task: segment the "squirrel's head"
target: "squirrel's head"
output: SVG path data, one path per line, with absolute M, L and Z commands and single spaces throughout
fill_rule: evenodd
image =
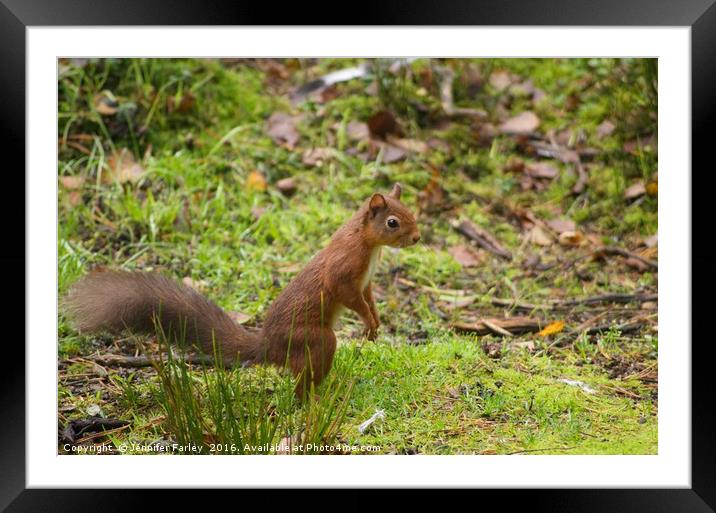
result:
M 384 245 L 401 248 L 415 244 L 420 240 L 420 236 L 415 217 L 407 207 L 400 202 L 400 198 L 402 190 L 400 184 L 396 183 L 389 194 L 374 193 L 368 201 L 364 219 L 367 238 L 377 245 Z

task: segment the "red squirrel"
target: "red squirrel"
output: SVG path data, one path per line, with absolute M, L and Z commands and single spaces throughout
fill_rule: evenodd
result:
M 125 330 L 136 333 L 155 334 L 157 320 L 169 340 L 178 340 L 184 333 L 188 341 L 211 355 L 215 343 L 225 365 L 269 363 L 280 367 L 288 366 L 295 376 L 301 376 L 295 391 L 300 398 L 312 383 L 316 387 L 330 370 L 336 347 L 334 327 L 343 309 L 348 307 L 359 315 L 365 326 L 364 335 L 370 340 L 375 340 L 380 322 L 371 288 L 371 279 L 384 245 L 402 248 L 418 243 L 420 236 L 415 217 L 400 201 L 401 185 L 396 183 L 389 194 L 374 193 L 344 225 L 335 232 L 331 240 L 284 289 L 270 306 L 261 330 L 255 334 L 236 323 L 218 306 L 194 290 L 156 273 L 117 271 L 92 271 L 73 285 L 64 301 L 64 310 L 80 332 L 108 331 L 116 334 Z

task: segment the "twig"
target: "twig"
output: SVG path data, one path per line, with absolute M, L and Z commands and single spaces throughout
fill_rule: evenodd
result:
M 538 320 L 523 318 L 513 318 L 509 319 L 497 319 L 483 320 L 473 323 L 456 322 L 451 324 L 454 329 L 466 332 L 472 332 L 481 335 L 485 335 L 496 332 L 503 335 L 510 336 L 517 334 L 537 332 L 541 330 L 543 324 Z
M 511 337 L 512 333 L 503 328 L 496 324 L 486 319 L 482 319 L 480 322 L 497 334 L 503 335 L 504 336 Z
M 488 251 L 498 256 L 507 260 L 512 260 L 512 254 L 501 245 L 490 233 L 467 220 L 460 222 L 456 222 L 452 224 L 453 228 L 458 232 L 479 245 Z
M 607 294 L 597 295 L 579 299 L 567 300 L 557 300 L 553 301 L 553 305 L 558 306 L 573 306 L 582 304 L 586 305 L 604 303 L 620 303 L 639 302 L 658 301 L 658 294 L 630 294 L 608 293 Z
M 594 251 L 594 256 L 609 255 L 614 255 L 621 256 L 627 258 L 632 258 L 637 260 L 654 269 L 658 269 L 658 263 L 652 260 L 643 257 L 637 254 L 631 252 L 624 249 L 612 246 L 605 246 L 601 247 Z
M 514 455 L 524 453 L 537 452 L 557 450 L 561 450 L 561 451 L 574 449 L 577 446 L 573 446 L 569 447 L 554 447 L 538 449 L 531 449 L 516 451 L 508 453 L 505 454 L 509 455 Z
M 109 366 L 137 368 L 152 366 L 155 359 L 144 356 L 132 356 L 110 355 L 100 355 L 91 357 L 92 360 Z M 184 355 L 181 359 L 190 364 L 205 364 L 210 365 L 214 363 L 214 357 L 207 355 Z

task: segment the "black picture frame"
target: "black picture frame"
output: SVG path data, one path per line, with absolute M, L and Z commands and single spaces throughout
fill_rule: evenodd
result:
M 0 424 L 0 509 L 10 512 L 43 511 L 118 511 L 147 510 L 151 501 L 157 500 L 164 510 L 186 503 L 188 495 L 205 494 L 212 508 L 235 495 L 244 507 L 251 498 L 249 491 L 134 490 L 25 489 L 25 373 L 24 326 L 17 322 L 18 336 L 12 336 L 13 321 L 21 319 L 32 305 L 25 303 L 24 277 L 18 270 L 33 272 L 25 267 L 25 224 L 17 223 L 18 212 L 25 212 L 25 176 L 18 171 L 25 167 L 25 30 L 30 26 L 137 25 L 452 25 L 691 26 L 692 116 L 692 277 L 692 332 L 677 342 L 687 346 L 691 335 L 692 373 L 691 489 L 567 489 L 479 490 L 451 492 L 450 503 L 456 503 L 466 492 L 476 496 L 463 498 L 476 505 L 493 498 L 510 509 L 517 506 L 526 511 L 712 512 L 716 510 L 716 423 L 713 412 L 714 394 L 709 318 L 714 281 L 710 245 L 713 236 L 711 199 L 714 189 L 710 127 L 716 122 L 716 0 L 608 0 L 456 1 L 449 3 L 425 0 L 399 3 L 365 1 L 347 10 L 335 2 L 286 5 L 215 0 L 204 2 L 157 0 L 125 0 L 121 2 L 90 0 L 0 0 L 0 106 L 0 154 L 5 162 L 17 154 L 15 166 L 4 165 L 4 197 L 0 204 L 6 248 L 0 257 L 5 297 L 5 339 L 2 343 L 3 366 L 0 372 L 3 420 Z M 351 490 L 337 498 L 338 491 L 321 491 L 320 504 L 369 510 L 380 500 L 367 491 Z M 270 491 L 271 509 L 303 503 L 304 490 Z M 402 508 L 425 502 L 424 491 L 414 490 L 402 498 Z M 17 280 L 17 291 L 8 291 L 13 280 Z M 332 18 L 319 22 L 320 15 Z

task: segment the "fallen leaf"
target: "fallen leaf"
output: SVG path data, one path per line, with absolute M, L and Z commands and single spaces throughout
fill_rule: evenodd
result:
M 130 182 L 135 183 L 141 178 L 145 171 L 141 164 L 136 162 L 133 154 L 128 149 L 122 149 L 110 155 L 107 162 L 108 170 L 102 174 L 102 183 L 112 183 L 116 181 L 120 183 Z
M 605 120 L 597 127 L 596 132 L 597 138 L 602 139 L 612 134 L 616 127 L 614 123 L 608 120 Z
M 387 137 L 388 142 L 393 145 L 397 147 L 412 153 L 418 153 L 423 154 L 429 152 L 429 146 L 425 142 L 414 139 L 410 139 L 394 137 L 389 134 Z
M 335 152 L 333 148 L 312 148 L 305 151 L 302 156 L 302 161 L 305 165 L 312 166 L 322 165 L 326 161 L 335 156 Z
M 555 219 L 553 220 L 547 221 L 547 225 L 552 229 L 559 234 L 566 232 L 574 232 L 576 229 L 576 224 L 573 220 L 569 219 Z
M 246 183 L 246 187 L 250 190 L 261 191 L 265 191 L 267 188 L 267 183 L 266 179 L 263 174 L 258 171 L 254 170 L 249 173 Z
M 190 277 L 184 277 L 181 282 L 186 286 L 195 290 L 203 293 L 208 287 L 208 282 L 204 280 L 194 280 Z
M 533 162 L 525 165 L 525 170 L 531 177 L 536 178 L 553 179 L 559 175 L 559 170 L 551 164 L 544 162 Z
M 565 231 L 559 234 L 559 244 L 563 246 L 570 247 L 574 247 L 579 246 L 585 243 L 585 238 L 581 231 Z
M 657 149 L 657 140 L 655 135 L 652 134 L 637 140 L 632 140 L 628 141 L 623 144 L 623 151 L 636 156 L 641 152 L 654 151 L 654 153 Z
M 407 157 L 407 151 L 391 144 L 384 143 L 380 141 L 373 141 L 372 146 L 374 153 L 377 154 L 381 150 L 383 151 L 382 162 L 388 164 L 400 161 Z
M 70 206 L 73 207 L 78 206 L 82 201 L 82 194 L 78 191 L 70 191 L 67 196 L 67 200 Z
M 238 324 L 245 324 L 252 319 L 252 316 L 241 312 L 232 311 L 228 311 L 227 314 L 232 320 Z
M 540 124 L 540 120 L 537 115 L 530 111 L 527 111 L 509 119 L 500 125 L 500 130 L 504 133 L 518 135 L 528 135 L 534 132 Z
M 528 239 L 531 243 L 536 244 L 542 246 L 550 246 L 553 242 L 552 236 L 540 225 L 535 225 L 528 233 Z
M 418 203 L 419 207 L 422 212 L 436 212 L 448 209 L 452 206 L 447 201 L 447 193 L 440 184 L 440 174 L 437 168 L 433 170 L 431 179 L 423 190 L 418 193 Z
M 279 191 L 284 195 L 288 197 L 292 196 L 297 190 L 297 186 L 296 181 L 292 178 L 285 178 L 276 182 L 276 186 Z
M 81 176 L 60 176 L 59 179 L 60 183 L 64 186 L 64 188 L 71 191 L 81 189 L 85 182 L 85 178 Z
M 543 329 L 539 333 L 538 331 L 538 336 L 544 337 L 558 333 L 562 332 L 565 326 L 565 322 L 560 320 L 561 321 L 556 321 L 549 324 Z
M 656 197 L 658 194 L 658 182 L 654 181 L 651 181 L 647 183 L 646 188 L 646 194 L 652 197 Z
M 369 138 L 370 134 L 369 129 L 367 124 L 362 122 L 356 121 L 352 121 L 347 124 L 346 129 L 346 134 L 348 138 L 354 141 L 365 140 Z
M 297 122 L 301 119 L 300 116 L 292 116 L 283 112 L 278 112 L 271 115 L 266 122 L 266 132 L 277 144 L 281 144 L 285 143 L 289 149 L 293 149 L 301 138 L 296 128 Z
M 384 110 L 378 112 L 369 118 L 367 124 L 371 136 L 376 138 L 383 139 L 389 134 L 402 135 L 402 131 L 394 115 L 390 111 Z
M 168 113 L 176 112 L 183 113 L 190 111 L 193 107 L 195 102 L 195 97 L 190 91 L 186 91 L 178 101 L 174 95 L 167 97 L 167 109 Z
M 474 248 L 464 245 L 459 245 L 448 248 L 448 253 L 459 263 L 464 267 L 474 267 L 480 265 L 484 260 L 478 252 Z
M 497 70 L 492 72 L 489 79 L 489 82 L 492 87 L 498 91 L 502 91 L 509 87 L 512 82 L 511 76 L 509 72 L 505 70 Z
M 645 185 L 643 181 L 639 181 L 628 187 L 624 192 L 624 198 L 628 200 L 635 199 L 645 194 L 646 194 L 646 189 Z

